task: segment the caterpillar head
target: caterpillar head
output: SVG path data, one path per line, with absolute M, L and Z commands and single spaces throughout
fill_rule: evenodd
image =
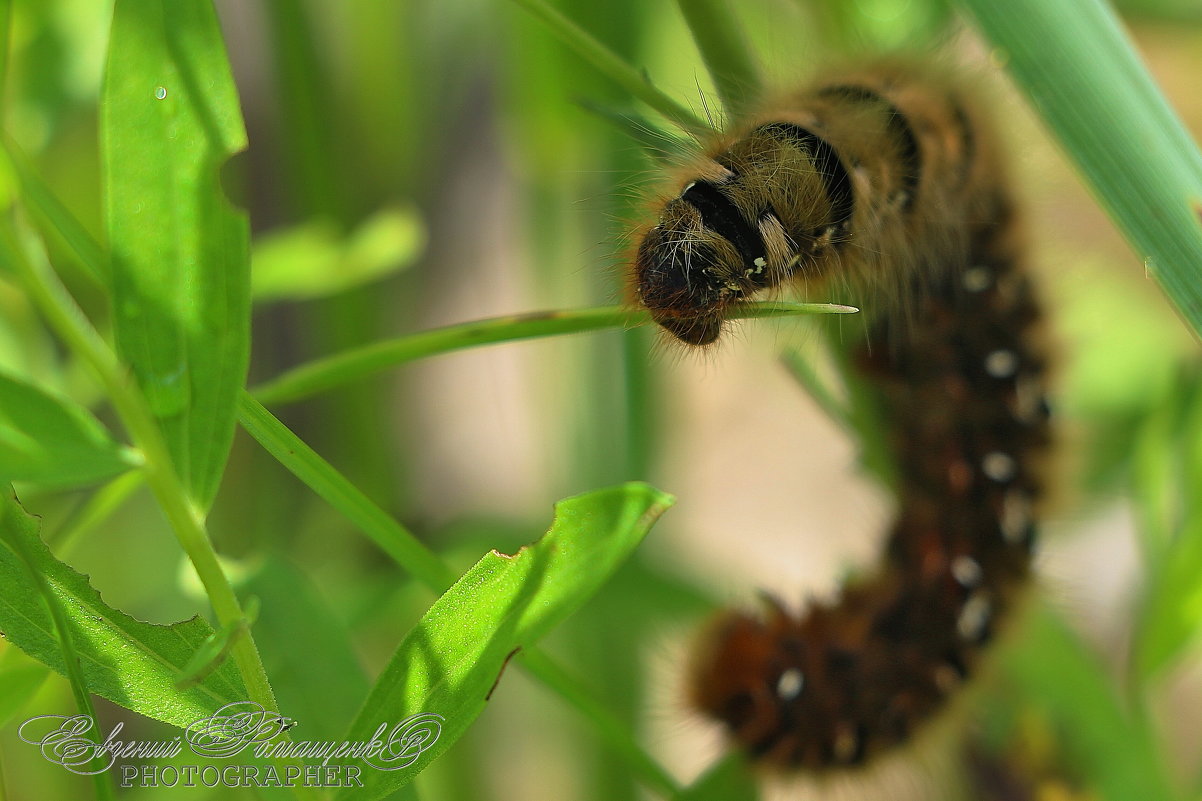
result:
M 649 230 L 640 245 L 635 263 L 635 286 L 639 302 L 648 309 L 655 321 L 683 343 L 698 346 L 710 344 L 719 337 L 727 306 L 744 295 L 744 291 L 729 264 L 741 264 L 742 260 L 726 240 L 706 229 L 695 209 L 682 200 L 672 200 L 665 208 L 660 224 Z
M 646 231 L 635 258 L 634 277 L 638 301 L 649 310 L 654 320 L 676 337 L 689 345 L 707 345 L 718 338 L 728 307 L 770 284 L 764 242 L 754 227 L 748 224 L 728 195 L 736 181 L 718 183 L 700 180 L 687 184 L 680 196 L 665 203 L 658 224 Z

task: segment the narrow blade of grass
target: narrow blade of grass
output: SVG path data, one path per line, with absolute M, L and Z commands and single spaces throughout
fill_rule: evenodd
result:
M 664 93 L 654 87 L 645 73 L 638 71 L 624 61 L 615 53 L 543 0 L 513 0 L 547 25 L 553 34 L 601 72 L 634 96 L 691 134 L 700 137 L 712 133 L 712 129 L 692 112 Z
M 987 38 L 999 48 L 998 54 L 1083 175 L 1093 192 L 1142 258 L 1148 274 L 1156 279 L 1181 316 L 1202 336 L 1202 155 L 1146 71 L 1115 15 L 1102 0 L 962 0 Z
M 741 114 L 757 99 L 761 87 L 760 74 L 738 20 L 731 12 L 734 5 L 723 0 L 676 0 L 727 112 L 733 116 Z
M 251 390 L 254 397 L 261 403 L 273 405 L 292 402 L 406 362 L 469 347 L 533 338 L 639 325 L 651 322 L 649 313 L 619 307 L 600 307 L 588 309 L 544 312 L 487 319 L 445 327 L 357 348 L 295 368 Z M 731 319 L 756 319 L 808 313 L 855 313 L 854 307 L 831 304 L 764 302 L 743 304 L 732 311 Z
M 94 239 L 77 219 L 55 195 L 45 183 L 27 157 L 7 134 L 0 133 L 0 144 L 17 179 L 21 197 L 44 235 L 50 235 L 65 245 L 68 252 L 76 254 L 78 261 L 84 268 L 83 273 L 99 286 L 107 286 L 109 282 L 106 257 Z
M 316 493 L 341 512 L 402 567 L 435 591 L 441 591 L 453 583 L 455 575 L 439 558 L 396 521 L 376 505 L 363 493 L 249 395 L 242 393 L 238 411 L 240 424 L 270 453 Z

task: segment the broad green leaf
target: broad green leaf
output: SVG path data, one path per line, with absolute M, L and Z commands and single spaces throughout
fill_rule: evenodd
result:
M 199 617 L 167 626 L 143 623 L 106 604 L 83 576 L 53 557 L 38 535 L 35 519 L 26 514 L 14 497 L 6 495 L 0 503 L 0 627 L 9 642 L 60 673 L 65 673 L 61 650 L 56 640 L 54 624 L 31 577 L 12 546 L 19 541 L 35 569 L 42 574 L 70 621 L 74 643 L 89 690 L 139 714 L 183 727 L 233 701 L 244 700 L 246 695 L 235 667 L 223 663 L 196 686 L 181 692 L 174 687 L 179 674 L 214 630 Z
M 72 486 L 98 481 L 124 472 L 137 462 L 136 454 L 113 440 L 103 425 L 84 408 L 67 399 L 56 396 L 0 372 L 0 485 L 19 480 L 54 487 Z
M 270 233 L 256 240 L 253 255 L 252 287 L 255 300 L 303 300 L 331 295 L 381 278 L 410 265 L 421 254 L 425 241 L 425 231 L 414 209 L 384 209 L 366 221 L 348 236 L 342 236 L 333 221 L 316 220 L 276 233 Z
M 105 204 L 111 256 L 114 333 L 121 357 L 128 362 L 163 429 L 177 469 L 198 505 L 207 509 L 216 491 L 233 437 L 236 394 L 244 383 L 249 353 L 249 230 L 246 216 L 229 205 L 219 186 L 219 168 L 230 156 L 246 147 L 246 138 L 217 20 L 209 0 L 116 0 L 101 110 Z
M 380 798 L 406 784 L 431 761 L 452 745 L 483 709 L 491 692 L 501 682 L 506 663 L 519 649 L 532 644 L 581 605 L 631 553 L 672 499 L 648 486 L 634 483 L 566 499 L 556 505 L 554 522 L 548 534 L 511 557 L 495 552 L 486 555 L 437 601 L 408 634 L 376 684 L 344 740 L 369 740 L 382 723 L 388 732 L 413 715 L 421 715 L 430 738 L 411 764 L 388 771 L 361 762 L 365 788 L 339 796 L 364 801 Z

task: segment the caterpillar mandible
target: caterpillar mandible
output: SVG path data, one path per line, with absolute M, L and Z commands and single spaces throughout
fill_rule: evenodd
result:
M 669 334 L 693 347 L 717 341 L 730 305 L 787 282 L 841 289 L 868 314 L 867 338 L 851 348 L 851 361 L 875 389 L 897 471 L 898 510 L 879 570 L 844 587 L 836 602 L 812 605 L 799 618 L 773 600 L 762 615 L 728 612 L 709 629 L 691 667 L 691 702 L 702 713 L 725 724 L 733 739 L 752 755 L 777 764 L 814 769 L 856 765 L 907 739 L 967 677 L 998 620 L 1028 576 L 1038 507 L 1045 492 L 1040 472 L 1052 440 L 1044 387 L 1049 357 L 1036 331 L 1043 314 L 1026 271 L 1016 216 L 987 127 L 963 91 L 907 65 L 887 64 L 851 72 L 804 89 L 720 133 L 680 178 L 676 194 L 663 201 L 656 223 L 642 231 L 629 279 L 636 299 Z

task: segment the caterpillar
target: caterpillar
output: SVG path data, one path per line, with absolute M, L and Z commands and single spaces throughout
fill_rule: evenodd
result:
M 657 222 L 642 230 L 629 276 L 635 298 L 664 330 L 686 345 L 702 348 L 719 340 L 730 305 L 786 283 L 847 293 L 868 314 L 866 338 L 849 346 L 850 362 L 873 390 L 895 466 L 898 508 L 878 570 L 845 585 L 835 601 L 811 604 L 799 617 L 770 597 L 761 613 L 725 612 L 704 634 L 690 666 L 691 702 L 698 711 L 724 724 L 732 739 L 753 757 L 781 766 L 820 770 L 858 765 L 906 741 L 968 678 L 1003 614 L 1028 579 L 1038 506 L 1045 493 L 1041 472 L 1052 438 L 1044 385 L 1049 358 L 1038 331 L 1043 312 L 1023 265 L 1022 233 L 987 126 L 965 91 L 908 65 L 886 64 L 848 72 L 791 94 L 720 133 L 676 178 L 677 193 L 661 201 Z

